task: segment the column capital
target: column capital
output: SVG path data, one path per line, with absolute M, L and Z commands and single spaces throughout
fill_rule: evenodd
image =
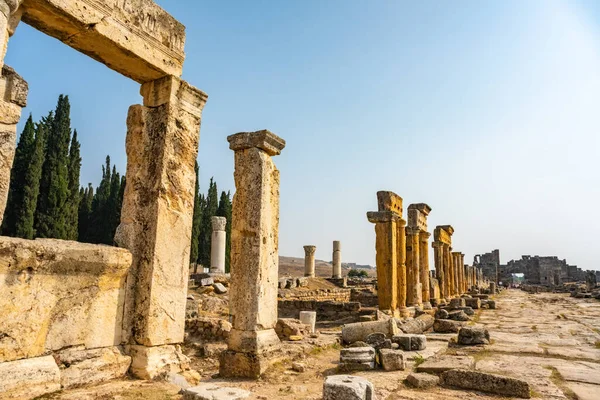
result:
M 221 216 L 212 216 L 211 219 L 212 227 L 212 231 L 224 231 L 226 226 L 226 222 L 227 222 L 226 218 Z
M 227 137 L 227 141 L 229 142 L 231 150 L 236 151 L 245 150 L 251 148 L 258 148 L 264 151 L 271 156 L 279 155 L 286 144 L 285 140 L 267 130 L 259 130 L 261 131 L 249 132 L 240 132 Z
M 416 209 L 426 216 L 430 214 L 431 210 L 432 210 L 430 206 L 424 203 L 416 203 L 414 204 L 410 204 L 408 208 L 409 209 Z
M 306 245 L 304 246 L 303 246 L 305 253 L 305 255 L 310 255 L 314 254 L 316 250 L 316 246 L 314 245 Z
M 178 77 L 167 75 L 167 76 L 151 81 L 145 83 L 141 85 L 140 92 L 143 98 L 143 105 L 147 107 L 158 107 L 167 104 L 176 104 L 184 110 L 199 118 L 208 98 L 207 94 L 191 85 Z
M 411 227 L 407 227 L 406 230 L 406 235 L 409 236 L 417 236 L 420 234 L 420 230 L 419 228 Z

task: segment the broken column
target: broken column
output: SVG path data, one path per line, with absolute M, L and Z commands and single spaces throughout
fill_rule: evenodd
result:
M 179 78 L 167 76 L 141 85 L 142 105 L 132 105 L 128 111 L 126 144 L 127 160 L 127 183 L 124 195 L 120 224 L 115 235 L 116 244 L 131 251 L 133 260 L 126 284 L 123 325 L 123 342 L 130 343 L 127 349 L 132 356 L 132 371 L 134 375 L 145 379 L 152 378 L 161 373 L 161 369 L 171 362 L 170 371 L 174 370 L 182 356 L 173 345 L 183 342 L 188 278 L 188 272 L 194 202 L 195 172 L 194 168 L 197 155 L 201 114 L 208 96 Z
M 342 279 L 341 256 L 341 241 L 333 241 L 332 267 L 332 278 L 337 279 Z
M 315 277 L 315 256 L 316 246 L 312 245 L 303 246 L 305 253 L 305 259 L 304 257 L 305 265 L 305 271 L 304 276 L 309 277 Z
M 460 252 L 452 252 L 451 254 L 452 260 L 452 264 L 454 279 L 453 283 L 454 291 L 453 295 L 460 295 L 461 293 L 460 289 L 461 285 L 461 281 L 459 263 L 459 256 Z
M 441 293 L 442 297 L 446 299 L 453 297 L 453 272 L 451 267 L 452 263 L 450 254 L 451 250 L 451 237 L 454 231 L 451 225 L 442 225 L 436 227 L 434 231 L 434 242 L 433 244 L 434 250 L 437 249 L 436 264 L 436 275 L 440 279 Z
M 211 219 L 212 224 L 211 247 L 211 261 L 210 272 L 214 273 L 225 274 L 226 240 L 226 217 L 214 216 Z
M 443 244 L 436 239 L 432 244 L 432 246 L 434 249 L 434 256 L 435 276 L 440 290 L 440 294 L 441 298 L 446 298 L 445 292 L 446 290 L 444 282 L 445 276 L 444 277 L 443 258 Z M 439 301 L 441 299 L 435 299 Z
M 377 194 L 378 202 L 378 211 L 368 212 L 367 217 L 370 222 L 375 224 L 376 240 L 376 258 L 378 289 L 378 301 L 380 310 L 395 316 L 401 315 L 406 316 L 408 312 L 406 305 L 406 278 L 405 255 L 405 222 L 402 218 L 402 198 L 394 193 L 380 190 Z
M 427 230 L 427 217 L 431 211 L 431 207 L 424 203 L 410 204 L 408 210 L 408 226 L 418 229 L 418 245 L 419 271 L 421 290 L 421 298 L 424 309 L 430 309 L 431 305 L 430 300 L 429 268 L 428 245 L 428 240 L 430 234 Z
M 420 247 L 419 242 L 419 236 L 420 230 L 416 227 L 412 227 L 410 226 L 406 228 L 407 242 L 406 250 L 407 302 L 407 306 L 412 307 L 420 307 L 422 304 L 422 288 L 420 282 L 419 259 L 419 251 Z M 411 220 L 411 214 L 418 214 L 418 210 L 409 210 L 409 225 Z
M 235 152 L 235 170 L 234 175 L 236 190 L 233 198 L 232 213 L 230 301 L 229 305 L 232 323 L 232 327 L 228 340 L 228 349 L 220 355 L 220 375 L 226 377 L 243 377 L 258 378 L 275 359 L 272 352 L 279 347 L 280 342 L 274 330 L 277 320 L 278 249 L 279 201 L 279 172 L 272 160 L 272 156 L 279 155 L 285 144 L 285 140 L 266 130 L 254 132 L 242 132 L 227 137 L 231 149 Z

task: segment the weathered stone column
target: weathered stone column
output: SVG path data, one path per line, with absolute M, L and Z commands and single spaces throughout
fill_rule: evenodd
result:
M 429 264 L 428 238 L 429 238 L 431 234 L 425 231 L 421 231 L 419 238 L 419 244 L 420 248 L 419 252 L 420 260 L 420 271 L 422 290 L 422 297 L 423 305 L 424 309 L 431 309 L 430 296 L 430 285 L 429 281 L 430 277 Z
M 378 199 L 378 212 L 367 212 L 367 217 L 370 222 L 375 224 L 376 240 L 376 256 L 379 309 L 394 316 L 407 316 L 406 297 L 405 237 L 405 221 L 401 218 L 402 212 L 402 198 L 393 192 L 381 191 L 377 193 Z
M 173 345 L 183 341 L 194 199 L 195 173 L 194 167 L 197 156 L 201 113 L 207 99 L 206 94 L 175 77 L 168 76 L 142 85 L 143 105 L 132 105 L 128 112 L 126 145 L 127 159 L 127 178 L 120 223 L 115 236 L 115 243 L 131 251 L 133 262 L 127 278 L 123 324 L 125 342 L 133 344 L 127 348 L 133 359 L 131 368 L 134 375 L 143 378 L 152 378 L 167 369 L 174 371 L 182 358 Z
M 422 289 L 420 281 L 420 262 L 419 249 L 420 251 L 419 236 L 420 230 L 417 228 L 410 227 L 406 228 L 407 242 L 406 250 L 407 290 L 407 306 L 412 307 L 420 307 L 422 304 Z M 415 211 L 418 213 L 418 210 L 410 210 L 408 212 Z M 410 213 L 409 215 L 409 222 L 410 220 Z
M 442 243 L 437 241 L 432 242 L 432 246 L 434 250 L 434 262 L 436 279 L 437 279 L 440 290 L 440 294 L 442 298 L 446 297 L 445 289 L 446 290 L 444 271 L 444 262 L 443 257 L 444 251 Z
M 232 325 L 228 341 L 228 350 L 222 353 L 220 359 L 220 375 L 228 377 L 259 377 L 274 360 L 271 351 L 279 347 L 280 342 L 274 330 L 277 318 L 278 250 L 279 202 L 279 173 L 271 157 L 279 154 L 285 145 L 285 141 L 269 131 L 264 130 L 256 132 L 242 132 L 227 137 L 231 148 L 235 153 L 235 170 L 234 175 L 236 190 L 233 198 L 232 213 L 230 310 Z
M 452 266 L 453 272 L 453 286 L 454 290 L 453 294 L 456 296 L 460 295 L 461 293 L 460 289 L 461 285 L 460 277 L 459 258 L 459 252 L 452 252 L 451 255 Z
M 462 293 L 466 293 L 468 289 L 468 286 L 466 276 L 466 267 L 464 263 L 464 253 L 460 253 L 459 263 L 461 271 L 462 291 Z
M 451 265 L 450 251 L 451 249 L 448 244 L 444 244 L 444 273 L 445 281 L 444 283 L 446 287 L 446 300 L 449 300 L 453 295 L 453 277 Z
M 22 10 L 19 9 L 20 4 L 25 0 L 0 0 L 0 70 L 4 65 L 4 60 L 7 50 L 9 37 L 13 35 L 16 28 L 21 18 Z
M 342 279 L 341 253 L 341 241 L 333 241 L 332 267 L 332 278 L 337 279 Z
M 211 247 L 211 261 L 210 272 L 223 274 L 225 273 L 226 241 L 226 217 L 214 216 L 211 219 L 212 224 Z
M 309 277 L 315 277 L 315 256 L 316 246 L 312 245 L 303 246 L 305 252 L 305 256 L 304 260 L 305 264 L 305 271 L 304 276 Z
M 27 82 L 22 78 L 8 65 L 4 65 L 1 70 L 0 83 L 0 225 L 2 222 L 8 197 L 11 170 L 15 154 L 16 147 L 17 125 L 21 116 L 21 109 L 25 107 L 27 102 L 28 86 Z

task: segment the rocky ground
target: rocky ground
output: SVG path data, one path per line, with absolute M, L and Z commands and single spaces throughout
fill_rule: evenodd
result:
M 531 385 L 533 397 L 543 399 L 567 399 L 600 400 L 600 302 L 593 299 L 576 299 L 564 294 L 541 293 L 528 294 L 519 290 L 508 290 L 496 297 L 497 310 L 479 310 L 472 323 L 485 325 L 491 334 L 491 344 L 485 346 L 459 347 L 453 343 L 455 335 L 428 334 L 428 349 L 410 355 L 406 370 L 393 372 L 371 371 L 354 373 L 373 382 L 379 400 L 412 399 L 418 400 L 491 399 L 499 397 L 478 392 L 436 387 L 428 389 L 414 389 L 405 384 L 405 379 L 424 358 L 430 359 L 426 363 L 435 363 L 435 357 L 450 357 L 450 361 L 471 356 L 477 370 L 524 379 Z M 319 338 L 294 343 L 288 342 L 285 346 L 285 356 L 259 381 L 234 381 L 217 378 L 218 366 L 213 358 L 193 359 L 193 367 L 199 370 L 203 381 L 250 390 L 253 394 L 252 399 L 316 400 L 321 398 L 324 377 L 337 373 L 339 358 L 338 330 L 329 330 L 322 333 Z M 181 399 L 176 386 L 159 382 L 123 381 L 108 382 L 98 387 L 73 390 L 47 397 L 54 399 Z

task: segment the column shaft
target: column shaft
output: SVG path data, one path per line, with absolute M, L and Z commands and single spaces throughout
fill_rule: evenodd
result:
M 211 221 L 212 223 L 211 246 L 211 262 L 210 271 L 214 273 L 225 274 L 226 254 L 226 217 L 213 216 Z
M 315 277 L 315 256 L 316 246 L 310 245 L 306 245 L 308 246 L 304 246 L 305 254 L 305 271 L 304 275 L 307 277 Z
M 420 231 L 419 250 L 419 255 L 420 259 L 419 263 L 420 267 L 420 271 L 422 290 L 422 299 L 424 306 L 430 306 L 430 297 L 429 268 L 428 245 L 428 240 L 429 234 L 424 231 Z
M 340 241 L 333 241 L 332 268 L 332 278 L 337 279 L 342 279 L 341 253 L 341 245 Z
M 407 260 L 406 264 L 407 274 L 407 306 L 421 306 L 422 302 L 422 289 L 420 283 L 420 259 L 419 252 L 420 248 L 419 237 L 419 232 L 418 228 L 406 228 L 407 236 L 406 256 Z

